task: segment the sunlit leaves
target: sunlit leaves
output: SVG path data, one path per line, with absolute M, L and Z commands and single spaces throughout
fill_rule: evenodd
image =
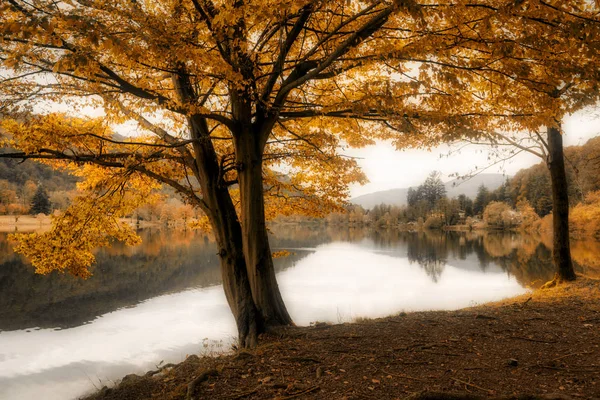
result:
M 86 191 L 74 200 L 71 206 L 58 215 L 53 216 L 52 229 L 43 233 L 13 234 L 10 238 L 17 241 L 15 251 L 26 256 L 35 268 L 37 273 L 47 274 L 53 271 L 66 272 L 85 278 L 91 275 L 90 267 L 95 261 L 94 252 L 96 248 L 110 245 L 115 240 L 124 242 L 129 245 L 139 244 L 140 240 L 132 227 L 122 219 L 144 204 L 153 201 L 152 190 L 157 187 L 149 183 L 146 178 L 133 174 L 118 176 L 112 171 L 95 168 L 97 171 L 87 171 L 91 178 L 81 186 Z

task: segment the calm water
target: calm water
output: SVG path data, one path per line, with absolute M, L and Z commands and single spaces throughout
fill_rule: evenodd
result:
M 200 233 L 143 231 L 143 245 L 131 248 L 118 245 L 99 252 L 93 278 L 83 281 L 64 275 L 37 276 L 20 257 L 13 254 L 5 234 L 0 234 L 0 399 L 71 399 L 105 385 L 129 373 L 142 373 L 162 362 L 180 362 L 189 354 L 227 350 L 235 334 L 235 326 L 220 285 L 220 275 L 214 243 Z M 527 286 L 540 284 L 553 276 L 549 250 L 539 238 L 525 237 L 515 234 L 425 233 L 375 232 L 287 226 L 273 228 L 272 249 L 292 251 L 292 256 L 275 260 L 283 296 L 296 323 L 305 326 L 315 321 L 346 322 L 359 317 L 378 317 L 409 310 L 454 309 L 524 293 Z M 574 243 L 574 255 L 580 270 L 591 269 L 600 252 L 600 243 Z

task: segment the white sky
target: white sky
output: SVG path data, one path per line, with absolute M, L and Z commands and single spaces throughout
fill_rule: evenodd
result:
M 447 181 L 454 178 L 451 174 L 464 175 L 471 172 L 477 167 L 481 168 L 490 165 L 487 146 L 471 145 L 449 156 L 450 146 L 444 145 L 428 150 L 417 149 L 398 151 L 388 142 L 379 142 L 375 145 L 359 149 L 348 149 L 345 153 L 350 156 L 357 157 L 359 163 L 370 182 L 364 185 L 353 185 L 350 189 L 351 198 L 378 191 L 416 186 L 422 183 L 431 171 L 441 171 L 443 180 Z M 565 133 L 564 146 L 581 145 L 591 138 L 600 135 L 600 106 L 586 109 L 564 119 L 562 126 Z M 510 160 L 487 169 L 485 173 L 502 173 L 510 176 L 521 170 L 542 161 L 533 155 L 523 152 Z M 137 123 L 133 121 L 113 127 L 115 131 L 125 136 L 134 136 L 138 134 Z M 104 115 L 103 109 L 86 106 L 79 110 L 77 114 L 95 117 Z M 64 104 L 53 104 L 47 108 L 41 107 L 39 111 L 45 112 L 54 111 L 73 112 L 72 107 Z
M 453 179 L 450 174 L 466 174 L 473 171 L 475 167 L 484 167 L 490 164 L 488 160 L 488 147 L 473 145 L 463 149 L 458 153 L 446 157 L 450 147 L 446 144 L 430 150 L 415 150 L 398 151 L 388 142 L 379 142 L 378 144 L 361 149 L 352 149 L 346 154 L 360 158 L 358 161 L 370 182 L 363 186 L 355 185 L 351 188 L 351 198 L 378 191 L 416 186 L 422 183 L 430 172 L 436 170 L 442 172 L 442 180 L 447 181 Z M 589 139 L 600 134 L 600 113 L 597 109 L 579 112 L 563 120 L 564 140 L 564 146 L 579 145 L 583 144 Z M 509 161 L 487 169 L 486 173 L 503 173 L 509 175 L 513 175 L 519 170 L 541 162 L 539 158 L 528 153 L 521 153 Z

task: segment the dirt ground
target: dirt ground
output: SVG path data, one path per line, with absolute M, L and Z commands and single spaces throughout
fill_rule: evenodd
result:
M 165 366 L 144 376 L 129 375 L 115 388 L 104 388 L 86 400 L 181 399 L 473 399 L 485 398 L 543 399 L 600 399 L 600 280 L 584 278 L 573 284 L 545 290 L 501 302 L 450 312 L 415 312 L 386 318 L 339 325 L 320 325 L 303 328 L 290 328 L 264 338 L 258 349 L 214 357 L 189 356 L 182 364 Z

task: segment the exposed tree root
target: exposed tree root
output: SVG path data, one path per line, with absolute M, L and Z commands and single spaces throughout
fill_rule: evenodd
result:
M 571 282 L 575 281 L 575 277 L 574 279 L 566 279 L 562 278 L 557 272 L 552 280 L 545 283 L 540 289 L 543 290 L 553 288 L 560 285 L 564 283 Z
M 201 383 L 207 380 L 210 376 L 214 376 L 218 375 L 218 371 L 215 369 L 210 369 L 205 371 L 189 383 L 187 389 L 186 400 L 193 400 L 194 398 L 193 396 L 197 386 Z

